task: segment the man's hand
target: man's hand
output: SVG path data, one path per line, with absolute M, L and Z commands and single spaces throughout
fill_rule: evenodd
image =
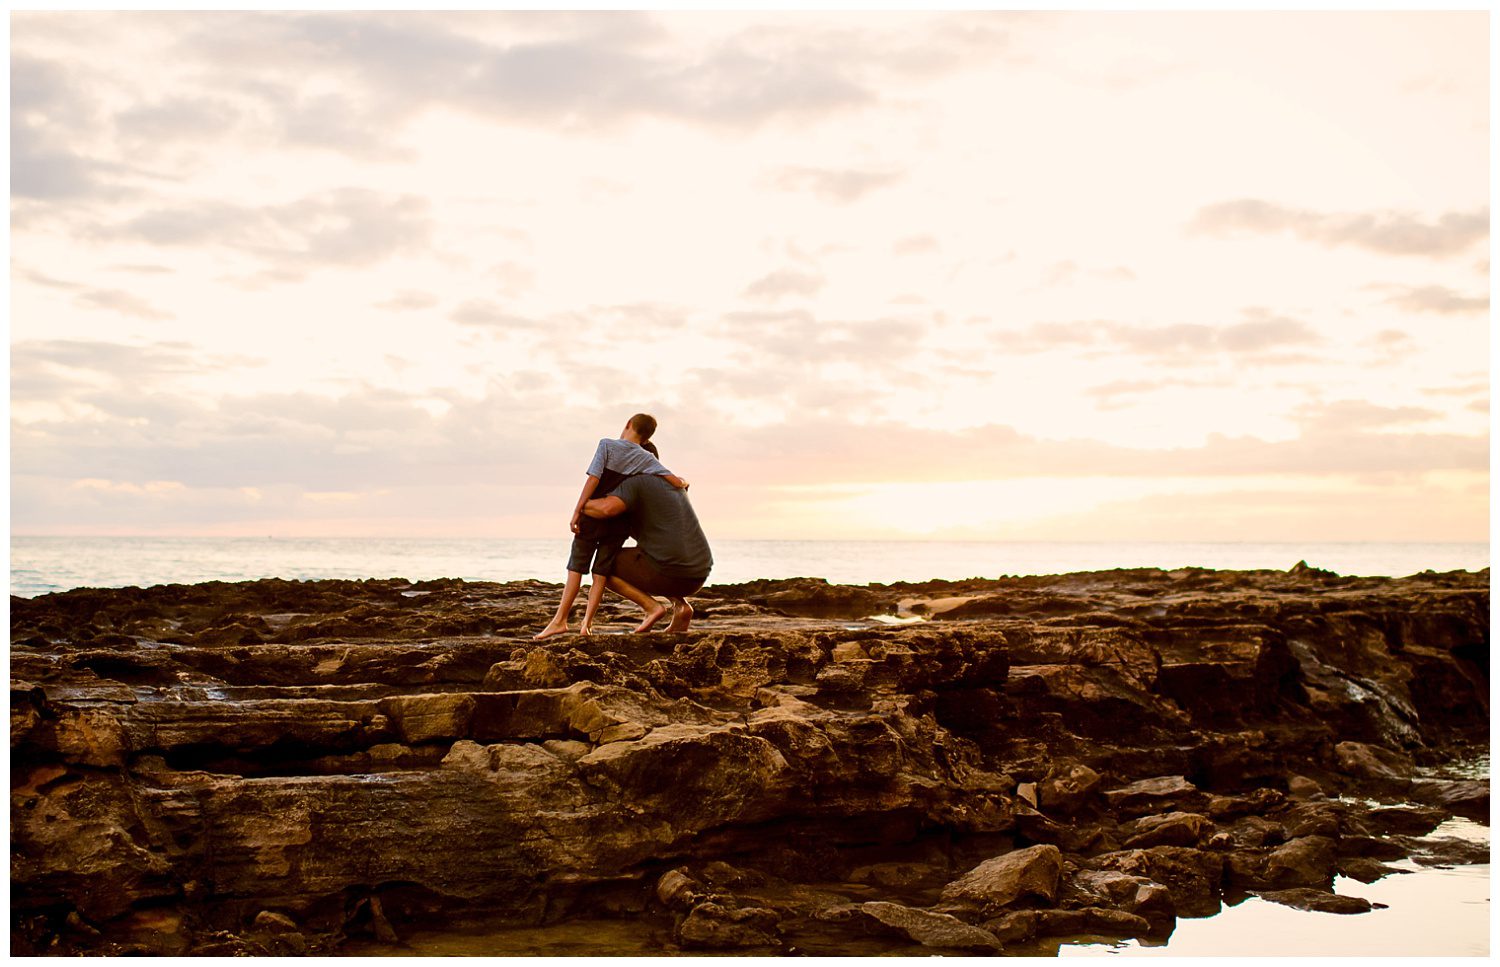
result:
M 575 515 L 571 518 L 569 526 L 572 533 L 576 534 L 580 533 L 579 515 L 576 512 Z

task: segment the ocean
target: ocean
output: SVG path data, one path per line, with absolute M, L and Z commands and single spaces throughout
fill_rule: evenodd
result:
M 713 542 L 715 564 L 709 584 L 733 584 L 760 578 L 819 577 L 834 583 L 859 584 L 1064 573 L 1134 567 L 1286 570 L 1300 561 L 1345 575 L 1402 576 L 1428 570 L 1479 570 L 1489 566 L 1489 543 L 1341 543 L 848 541 L 725 540 Z M 500 582 L 524 579 L 563 581 L 568 548 L 567 539 L 492 539 L 11 537 L 11 594 L 28 597 L 79 587 L 115 587 L 281 578 L 295 580 L 399 577 L 415 581 L 447 577 Z

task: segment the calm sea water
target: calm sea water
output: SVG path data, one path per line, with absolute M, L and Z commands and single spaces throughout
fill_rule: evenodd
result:
M 1342 574 L 1400 576 L 1427 570 L 1479 570 L 1489 566 L 1488 543 L 1163 543 L 818 541 L 726 540 L 714 542 L 715 566 L 709 583 L 730 584 L 761 578 L 822 577 L 834 583 L 859 584 L 1061 573 L 1131 567 L 1242 569 L 1286 569 L 1301 561 Z M 568 540 L 472 539 L 395 539 L 143 538 L 11 537 L 11 593 L 26 597 L 78 587 L 112 587 L 259 579 L 382 578 L 431 579 L 445 577 L 493 581 L 528 579 L 563 581 Z

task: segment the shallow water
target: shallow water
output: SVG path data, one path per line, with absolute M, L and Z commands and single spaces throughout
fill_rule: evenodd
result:
M 1490 864 L 1429 868 L 1406 859 L 1388 864 L 1406 871 L 1369 884 L 1336 876 L 1333 891 L 1388 905 L 1364 914 L 1346 915 L 1301 911 L 1251 896 L 1208 918 L 1180 919 L 1166 944 L 1092 938 L 1069 942 L 1050 941 L 1015 951 L 1025 955 L 1094 956 L 1487 956 L 1489 952 Z M 363 940 L 350 943 L 339 953 L 350 956 L 662 956 L 664 937 L 636 920 L 576 920 L 538 927 L 474 925 L 413 933 L 398 946 Z M 932 949 L 914 945 L 904 948 L 887 938 L 872 938 L 866 943 L 832 941 L 828 948 L 811 945 L 804 953 L 816 955 L 934 954 Z M 1452 819 L 1434 830 L 1431 837 L 1455 837 L 1489 842 L 1489 828 L 1465 819 Z
M 1409 861 L 1397 861 L 1392 866 L 1413 871 L 1367 884 L 1336 876 L 1335 892 L 1389 905 L 1363 914 L 1342 915 L 1301 911 L 1252 897 L 1209 918 L 1179 921 L 1167 945 L 1149 946 L 1133 940 L 1112 944 L 1064 944 L 1060 956 L 1122 955 L 1129 956 L 1485 956 L 1489 954 L 1490 864 L 1427 869 Z

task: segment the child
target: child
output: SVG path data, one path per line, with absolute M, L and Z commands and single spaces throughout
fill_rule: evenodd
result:
M 609 573 L 613 573 L 615 557 L 629 534 L 629 519 L 623 516 L 604 519 L 592 518 L 581 514 L 584 503 L 592 498 L 608 496 L 626 476 L 645 473 L 661 476 L 675 487 L 687 490 L 688 482 L 670 473 L 656 458 L 657 450 L 649 439 L 656 429 L 656 420 L 648 414 L 635 414 L 627 423 L 619 439 L 601 439 L 592 462 L 570 523 L 574 536 L 568 564 L 568 574 L 559 608 L 550 623 L 534 637 L 539 640 L 568 631 L 567 621 L 580 587 L 583 574 L 592 571 L 593 579 L 580 632 L 589 635 L 593 617 L 602 598 Z

